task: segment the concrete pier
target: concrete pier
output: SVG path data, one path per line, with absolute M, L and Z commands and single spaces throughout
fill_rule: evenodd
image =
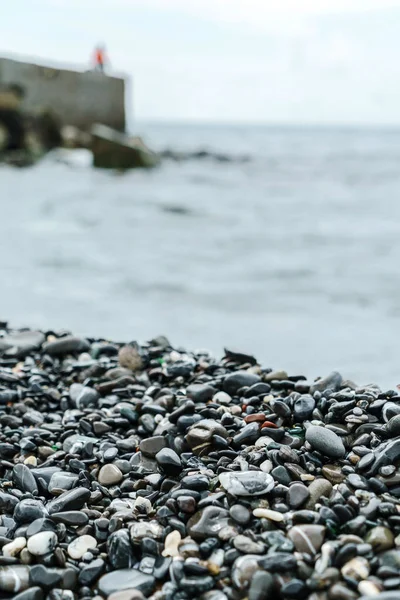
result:
M 17 84 L 23 87 L 25 94 L 22 105 L 23 110 L 31 112 L 41 109 L 51 108 L 57 115 L 63 125 L 72 125 L 87 131 L 95 123 L 102 123 L 120 131 L 125 131 L 126 124 L 125 109 L 125 79 L 108 75 L 93 71 L 80 72 L 62 68 L 55 68 L 8 58 L 0 58 L 0 85 Z

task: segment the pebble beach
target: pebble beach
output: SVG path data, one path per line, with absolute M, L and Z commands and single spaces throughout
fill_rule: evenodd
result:
M 400 396 L 397 390 L 345 380 L 339 372 L 324 373 L 316 380 L 257 363 L 257 357 L 228 350 L 218 359 L 207 352 L 176 348 L 164 335 L 145 343 L 121 343 L 99 338 L 83 338 L 66 331 L 13 330 L 0 324 L 0 598 L 20 600 L 273 600 L 400 600 Z

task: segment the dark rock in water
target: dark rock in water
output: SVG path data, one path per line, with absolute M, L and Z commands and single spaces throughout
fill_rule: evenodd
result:
M 261 381 L 260 376 L 244 371 L 237 371 L 230 374 L 224 379 L 223 388 L 229 395 L 234 396 L 240 388 L 247 386 L 249 387 Z
M 187 523 L 187 530 L 190 536 L 197 540 L 202 540 L 211 537 L 216 537 L 221 530 L 229 524 L 229 514 L 227 510 L 216 506 L 210 506 L 195 514 Z
M 14 512 L 14 519 L 19 523 L 30 523 L 35 520 L 44 517 L 48 516 L 48 511 L 41 501 L 32 499 L 23 499 L 20 503 L 16 505 Z
M 119 530 L 110 535 L 107 541 L 107 549 L 112 566 L 116 569 L 120 569 L 131 568 L 135 562 L 129 534 L 127 530 Z
M 310 394 L 313 395 L 317 391 L 325 394 L 335 392 L 339 390 L 343 380 L 341 374 L 334 370 L 331 374 L 319 380 L 310 386 Z
M 181 472 L 182 468 L 182 464 L 180 459 L 177 453 L 171 449 L 165 448 L 158 452 L 155 458 L 164 473 L 172 476 L 177 475 Z
M 98 582 L 98 588 L 101 594 L 107 596 L 115 592 L 130 589 L 134 589 L 143 593 L 144 595 L 151 594 L 155 585 L 155 579 L 153 576 L 141 572 L 136 569 L 120 569 L 106 574 L 101 577 Z
M 30 470 L 26 465 L 22 464 L 16 464 L 13 470 L 13 479 L 16 486 L 22 491 L 31 493 L 33 495 L 38 495 L 38 488 L 37 483 L 33 475 Z
M 343 458 L 346 452 L 342 441 L 340 437 L 332 431 L 326 428 L 319 426 L 310 426 L 306 431 L 306 439 L 315 450 L 317 450 L 326 456 L 333 458 Z
M 274 481 L 270 474 L 259 471 L 250 471 L 248 472 L 228 472 L 220 474 L 219 479 L 221 484 L 228 492 L 234 496 L 243 496 L 241 497 L 264 495 L 271 491 L 274 486 Z
M 73 354 L 77 353 L 86 352 L 90 350 L 90 346 L 87 340 L 73 336 L 64 336 L 54 341 L 48 342 L 43 345 L 43 351 L 52 356 L 60 356 L 68 354 Z
M 151 168 L 157 166 L 159 159 L 158 155 L 152 152 L 148 149 L 140 138 L 133 139 L 122 133 L 102 124 L 94 124 L 91 130 L 91 136 L 92 142 L 91 147 L 93 154 L 93 165 L 98 168 L 125 170 L 135 168 Z
M 79 487 L 61 494 L 61 495 L 47 504 L 47 509 L 50 515 L 56 513 L 68 511 L 73 510 L 77 510 L 81 509 L 90 497 L 90 492 L 87 488 Z

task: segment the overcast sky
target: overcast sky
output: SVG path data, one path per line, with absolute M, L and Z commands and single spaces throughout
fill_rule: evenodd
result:
M 298 123 L 400 123 L 400 0 L 10 0 L 1 7 L 0 30 L 0 52 L 17 53 L 85 66 L 89 63 L 92 49 L 98 41 L 106 42 L 112 68 L 129 74 L 134 79 L 134 110 L 138 120 L 213 120 Z

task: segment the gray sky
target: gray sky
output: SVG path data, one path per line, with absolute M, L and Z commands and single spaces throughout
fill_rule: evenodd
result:
M 0 23 L 0 52 L 17 53 L 84 66 L 89 63 L 92 49 L 98 41 L 106 42 L 112 67 L 134 77 L 134 108 L 137 119 L 245 121 L 263 122 L 400 124 L 400 79 L 399 52 L 400 0 L 11 0 L 2 7 Z

